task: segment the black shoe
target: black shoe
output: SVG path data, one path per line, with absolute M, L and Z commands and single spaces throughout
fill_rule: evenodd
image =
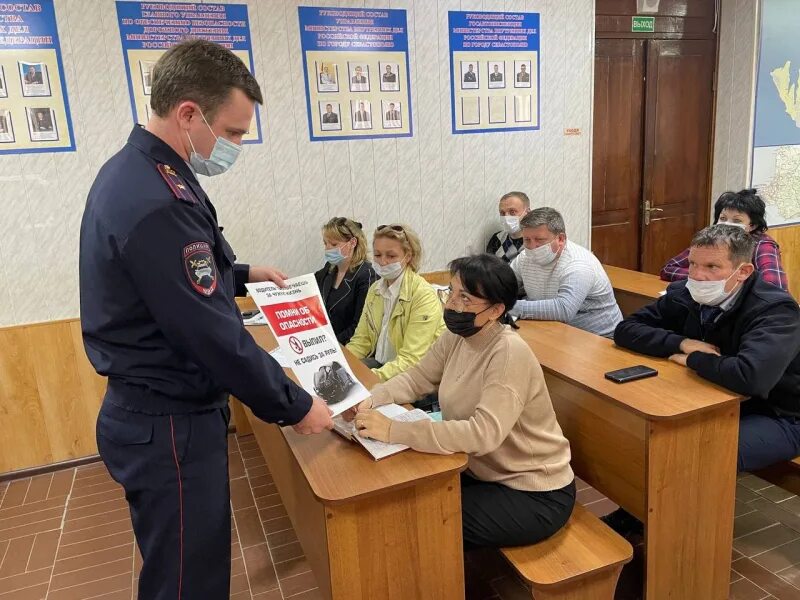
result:
M 626 538 L 635 535 L 643 535 L 644 532 L 643 523 L 622 508 L 620 508 L 615 511 L 601 518 L 602 521 L 617 533 Z

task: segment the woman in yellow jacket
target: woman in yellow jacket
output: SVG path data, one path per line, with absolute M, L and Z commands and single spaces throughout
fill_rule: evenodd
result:
M 373 268 L 381 279 L 372 285 L 367 294 L 363 311 L 356 329 L 347 347 L 352 352 L 376 373 L 382 381 L 386 381 L 417 364 L 445 328 L 442 307 L 436 292 L 417 272 L 421 263 L 422 251 L 418 236 L 410 228 L 400 225 L 382 225 L 376 230 L 373 240 Z

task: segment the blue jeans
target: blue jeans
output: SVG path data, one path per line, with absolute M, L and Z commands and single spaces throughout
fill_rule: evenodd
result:
M 800 418 L 756 413 L 742 415 L 740 421 L 737 467 L 739 471 L 749 472 L 767 467 L 779 462 L 790 460 L 800 455 Z

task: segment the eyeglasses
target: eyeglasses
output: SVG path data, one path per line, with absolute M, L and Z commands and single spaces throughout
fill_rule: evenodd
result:
M 391 229 L 391 230 L 396 232 L 405 234 L 405 231 L 402 225 L 381 225 L 377 227 L 377 231 L 380 231 L 386 229 Z
M 468 295 L 462 292 L 454 296 L 452 288 L 451 287 L 446 290 L 442 290 L 444 297 L 440 296 L 440 299 L 446 307 L 448 306 L 459 313 L 467 312 L 469 308 L 487 303 L 488 301 L 482 299 L 476 300 L 471 299 Z
M 344 229 L 351 238 L 356 237 L 353 231 L 348 224 L 348 219 L 342 217 L 338 217 L 333 219 L 333 224 L 338 227 Z M 360 229 L 364 229 L 361 223 L 354 221 L 351 222 Z

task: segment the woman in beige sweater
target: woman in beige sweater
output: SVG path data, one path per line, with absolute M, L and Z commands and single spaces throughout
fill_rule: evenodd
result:
M 415 367 L 372 390 L 373 395 L 347 416 L 354 418 L 361 435 L 386 442 L 405 444 L 419 451 L 443 454 L 461 452 L 469 453 L 468 471 L 462 475 L 463 536 L 465 548 L 528 545 L 551 536 L 566 523 L 574 506 L 575 489 L 569 445 L 558 425 L 539 363 L 527 343 L 505 322 L 507 312 L 517 302 L 517 279 L 508 264 L 491 254 L 456 259 L 451 265 L 451 292 L 445 308 L 445 321 L 448 329 Z M 437 391 L 444 421 L 396 422 L 370 408 L 390 403 L 408 403 Z

